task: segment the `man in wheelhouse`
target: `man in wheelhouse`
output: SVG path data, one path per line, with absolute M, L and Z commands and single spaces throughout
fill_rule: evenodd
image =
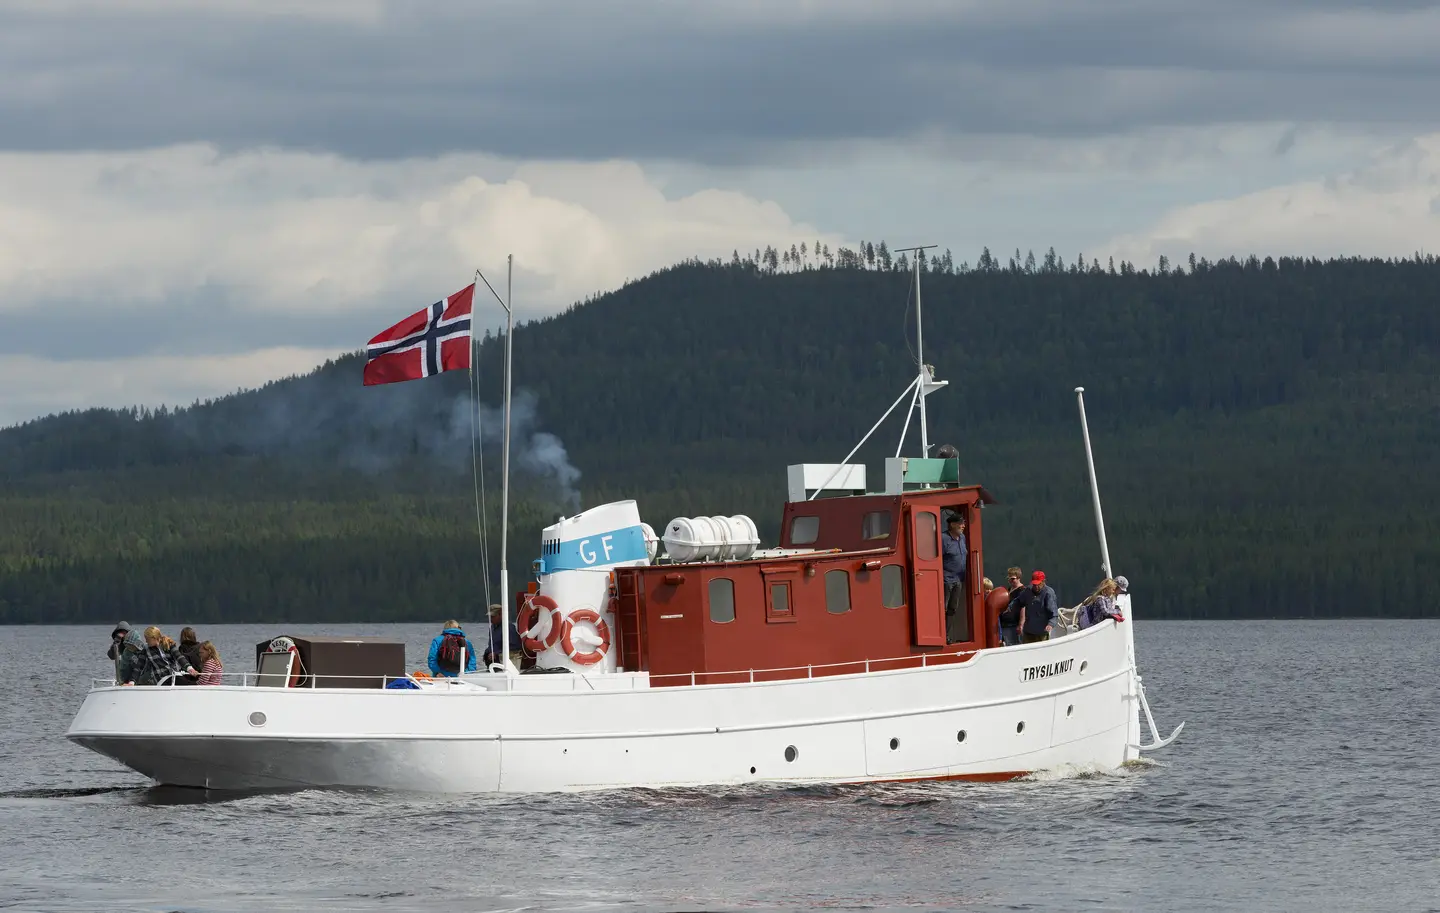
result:
M 958 643 L 970 640 L 969 615 L 965 605 L 965 586 L 968 549 L 965 532 L 966 524 L 963 514 L 955 512 L 948 517 L 946 534 L 942 538 L 943 573 L 946 598 L 946 643 Z

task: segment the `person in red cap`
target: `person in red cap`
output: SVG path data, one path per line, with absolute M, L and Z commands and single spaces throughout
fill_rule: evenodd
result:
M 1058 613 L 1058 602 L 1054 590 L 1046 584 L 1046 574 L 1041 570 L 1035 570 L 1032 574 L 1027 599 L 1021 609 L 1020 628 L 1022 644 L 1048 640 L 1052 628 L 1052 624 Z

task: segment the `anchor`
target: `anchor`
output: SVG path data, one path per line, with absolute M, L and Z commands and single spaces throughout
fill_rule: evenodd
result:
M 1151 733 L 1153 741 L 1149 744 L 1134 744 L 1130 746 L 1143 752 L 1156 750 L 1168 746 L 1179 736 L 1185 724 L 1183 721 L 1177 725 L 1168 737 L 1160 738 L 1160 731 L 1155 721 L 1144 691 L 1142 677 L 1136 672 L 1135 677 L 1136 691 Z

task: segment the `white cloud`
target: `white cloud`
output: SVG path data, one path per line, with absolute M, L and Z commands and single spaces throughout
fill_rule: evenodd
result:
M 228 155 L 198 144 L 125 153 L 0 154 L 0 328 L 13 355 L 0 357 L 0 424 L 85 405 L 184 403 L 310 368 L 332 355 L 361 348 L 370 334 L 467 283 L 478 266 L 503 290 L 505 256 L 514 253 L 516 319 L 541 317 L 688 257 L 728 257 L 732 250 L 841 238 L 790 218 L 778 204 L 713 187 L 668 197 L 638 164 L 627 162 L 533 162 L 520 165 L 480 155 L 362 163 L 328 154 L 267 150 Z M 73 325 L 87 351 L 106 359 L 90 362 L 60 334 L 36 328 Z M 483 295 L 481 323 L 499 324 L 501 312 Z M 294 348 L 233 353 L 285 343 Z
M 195 400 L 222 396 L 267 380 L 308 372 L 336 353 L 323 350 L 281 347 L 222 357 L 154 356 L 141 359 L 114 359 L 79 362 L 54 360 L 25 355 L 0 356 L 0 429 L 43 414 L 101 406 L 124 407 L 135 405 L 184 405 Z
M 476 267 L 499 273 L 509 252 L 516 256 L 518 315 L 550 314 L 595 291 L 606 290 L 689 256 L 725 256 L 733 249 L 838 237 L 792 221 L 777 204 L 714 188 L 668 199 L 636 163 L 530 163 L 519 167 L 481 154 L 392 162 L 357 162 L 326 154 L 269 150 L 224 155 L 205 144 L 114 154 L 0 154 L 0 312 L 21 310 L 41 302 L 104 298 L 136 309 L 220 287 L 260 311 L 337 311 L 379 306 L 401 315 L 465 283 Z
M 1168 213 L 1148 229 L 1113 239 L 1099 248 L 1142 266 L 1152 266 L 1162 254 L 1179 261 L 1191 252 L 1211 258 L 1248 255 L 1339 256 L 1409 256 L 1417 251 L 1440 252 L 1440 134 L 1429 134 L 1378 152 L 1363 166 L 1342 175 L 1288 184 L 1232 198 L 1179 207 Z

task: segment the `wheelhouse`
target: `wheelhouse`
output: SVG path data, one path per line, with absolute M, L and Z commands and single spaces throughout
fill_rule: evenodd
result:
M 982 487 L 954 485 L 895 492 L 789 500 L 784 509 L 779 547 L 740 561 L 665 563 L 615 569 L 613 579 L 621 667 L 647 673 L 655 686 L 774 679 L 850 673 L 923 664 L 964 661 L 977 650 L 998 646 L 998 633 L 986 614 L 982 586 L 983 506 L 994 501 Z M 947 643 L 942 537 L 945 513 L 956 512 L 967 520 L 966 589 L 955 641 Z

